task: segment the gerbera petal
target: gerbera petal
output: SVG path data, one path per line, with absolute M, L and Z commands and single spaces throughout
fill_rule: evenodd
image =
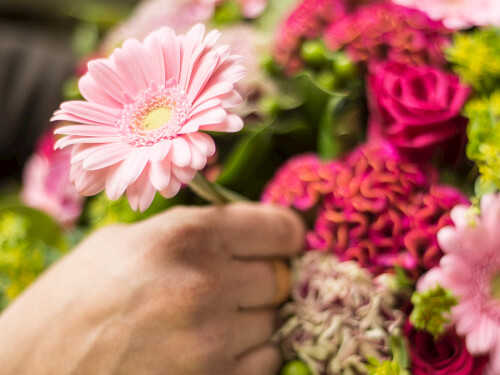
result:
M 165 66 L 165 78 L 173 78 L 177 82 L 179 82 L 180 71 L 181 57 L 181 51 L 178 39 L 173 30 L 169 28 L 163 28 L 157 31 L 160 35 L 163 53 L 163 58 Z
M 96 137 L 79 137 L 67 136 L 60 139 L 55 143 L 55 149 L 66 147 L 70 145 L 82 143 L 94 144 L 105 143 L 112 143 L 122 141 L 120 136 Z
M 138 148 L 130 152 L 125 160 L 115 167 L 113 167 L 107 175 L 106 188 L 109 198 L 113 200 L 118 199 L 124 192 L 127 187 L 135 182 L 140 176 L 147 164 L 148 160 L 148 150 L 144 148 Z
M 172 146 L 172 142 L 170 140 L 166 140 L 162 142 L 160 142 L 152 146 L 149 155 L 149 159 L 154 162 L 160 162 L 166 157 L 170 150 Z
M 211 99 L 218 98 L 228 93 L 233 90 L 233 86 L 231 83 L 223 82 L 217 82 L 206 86 L 203 92 L 200 96 L 199 95 L 193 104 L 193 108 Z
M 185 167 L 189 165 L 191 161 L 191 153 L 189 145 L 187 141 L 182 137 L 178 137 L 172 140 L 172 148 L 171 159 L 174 164 L 180 167 Z
M 457 234 L 454 227 L 449 226 L 443 228 L 438 232 L 437 237 L 439 245 L 444 252 L 447 253 L 461 252 L 461 244 L 457 237 Z
M 452 307 L 452 313 L 456 322 L 456 330 L 459 335 L 465 335 L 477 328 L 478 323 L 478 317 L 475 311 L 475 306 L 470 302 L 466 313 L 456 317 L 456 313 Z M 465 302 L 461 302 L 459 304 L 461 305 Z
M 177 179 L 183 183 L 187 184 L 192 181 L 197 171 L 190 167 L 186 167 L 182 168 L 175 165 L 172 165 L 172 173 Z
M 450 215 L 456 227 L 462 227 L 460 228 L 469 227 L 470 225 L 472 216 L 468 213 L 470 213 L 469 207 L 468 207 L 464 205 L 460 205 L 455 207 L 451 210 Z
M 200 128 L 207 131 L 231 132 L 237 132 L 241 130 L 244 126 L 243 121 L 240 117 L 234 114 L 228 113 L 226 119 L 222 122 L 218 124 L 208 125 L 201 125 Z
M 116 200 L 123 195 L 128 186 L 127 179 L 122 173 L 123 167 L 123 163 L 115 165 L 107 169 L 106 180 L 105 186 L 107 195 L 110 200 Z
M 216 66 L 218 60 L 218 56 L 213 52 L 209 52 L 204 56 L 202 58 L 196 66 L 196 70 L 193 72 L 191 81 L 188 88 L 187 96 L 189 103 L 193 103 L 199 94 L 203 89 L 210 78 Z
M 215 152 L 215 143 L 211 137 L 206 134 L 202 133 L 194 133 L 186 135 L 190 142 L 204 155 L 208 156 L 212 156 Z
M 86 196 L 92 196 L 104 190 L 105 184 L 105 176 L 107 172 L 105 169 L 97 171 L 87 171 L 78 166 L 73 166 L 72 169 L 76 168 L 77 173 L 74 173 L 72 181 L 79 194 Z
M 149 180 L 149 168 L 147 167 L 139 177 L 135 183 L 130 186 L 127 190 L 127 196 L 133 209 L 135 210 L 139 209 L 142 213 L 150 206 L 154 198 L 156 191 L 152 185 Z
M 222 101 L 222 104 L 224 108 L 232 108 L 239 105 L 243 102 L 243 98 L 242 97 L 236 90 L 232 90 L 226 94 L 221 97 Z
M 467 334 L 466 339 L 466 345 L 469 352 L 473 355 L 483 355 L 488 353 L 492 349 L 496 343 L 497 333 L 498 335 L 498 329 L 494 323 L 487 317 L 483 316 L 480 320 L 476 328 L 472 331 Z
M 184 125 L 179 134 L 191 133 L 198 130 L 198 128 L 205 127 L 209 125 L 215 125 L 223 123 L 226 119 L 228 115 L 224 109 L 215 107 L 215 108 L 209 109 L 194 116 Z
M 200 170 L 204 168 L 206 165 L 207 161 L 207 157 L 206 155 L 201 153 L 194 145 L 194 144 L 190 143 L 191 149 L 191 162 L 190 167 L 196 170 Z
M 165 69 L 165 63 L 161 41 L 158 33 L 151 33 L 144 41 L 144 46 L 151 56 L 151 60 L 153 68 L 152 73 L 155 81 L 158 85 L 162 85 L 166 82 Z
M 150 172 L 149 176 L 152 184 L 159 192 L 168 188 L 171 178 L 171 163 L 169 159 L 158 162 L 152 162 L 150 165 Z
M 79 81 L 79 90 L 83 97 L 88 101 L 93 103 L 97 103 L 111 108 L 122 108 L 122 103 L 115 99 L 99 86 L 90 73 L 86 73 Z
M 130 151 L 131 146 L 123 143 L 113 143 L 97 148 L 89 155 L 84 159 L 82 163 L 82 167 L 87 170 L 96 170 L 108 167 L 124 160 L 127 156 Z
M 130 39 L 125 41 L 122 48 L 117 50 L 115 54 L 112 54 L 117 58 L 121 52 L 126 55 L 124 59 L 125 63 L 131 67 L 132 75 L 130 78 L 135 80 L 137 87 L 141 90 L 147 89 L 152 81 L 154 80 L 153 69 L 153 65 L 149 56 L 150 56 L 142 44 L 137 39 Z
M 472 276 L 471 272 L 470 265 L 464 262 L 462 258 L 458 255 L 448 254 L 441 259 L 440 264 L 442 269 L 450 278 L 454 280 L 458 280 L 462 283 L 466 284 Z
M 187 91 L 189 82 L 193 67 L 202 51 L 195 53 L 197 49 L 203 41 L 203 37 L 205 30 L 205 26 L 202 24 L 197 24 L 187 33 L 182 41 L 181 46 L 181 53 L 182 59 L 179 82 L 180 87 L 186 91 Z
M 191 112 L 191 116 L 193 116 L 208 109 L 209 109 L 213 108 L 222 104 L 222 100 L 218 98 L 214 98 L 205 102 L 199 103 L 196 107 L 192 107 Z
M 69 101 L 61 104 L 61 110 L 55 112 L 55 116 L 66 113 L 84 119 L 86 123 L 101 125 L 114 125 L 120 116 L 120 109 L 106 106 L 95 103 L 84 101 Z
M 489 367 L 491 371 L 491 375 L 495 375 L 500 374 L 500 339 L 499 341 L 497 338 L 495 347 L 491 350 L 489 360 Z
M 160 194 L 164 197 L 168 199 L 174 197 L 179 192 L 182 185 L 181 183 L 175 176 L 171 176 L 171 178 L 170 182 L 168 186 L 165 190 L 160 191 Z
M 110 126 L 81 125 L 71 125 L 58 128 L 54 132 L 54 134 L 61 134 L 77 136 L 85 136 L 89 137 L 94 136 L 102 136 L 106 137 L 111 136 L 118 136 L 119 134 L 117 128 Z
M 100 87 L 109 95 L 117 101 L 123 104 L 127 104 L 131 102 L 131 98 L 135 95 L 135 92 L 131 92 L 126 84 L 123 83 L 124 80 L 116 74 L 115 70 L 109 66 L 110 62 L 102 59 L 100 60 L 95 60 L 90 62 L 88 66 L 89 72 Z
M 146 89 L 149 86 L 144 83 L 143 75 L 138 71 L 137 63 L 134 63 L 135 57 L 134 59 L 135 54 L 133 50 L 135 45 L 134 43 L 131 47 L 130 43 L 127 43 L 127 46 L 132 48 L 117 48 L 113 54 L 114 62 L 116 66 L 117 71 L 122 77 L 126 77 L 129 79 L 124 80 L 128 88 L 127 90 L 134 96 L 142 90 Z

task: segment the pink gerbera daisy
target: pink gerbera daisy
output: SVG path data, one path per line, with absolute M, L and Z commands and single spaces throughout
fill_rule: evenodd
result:
M 445 254 L 440 263 L 440 267 L 432 270 L 419 282 L 419 289 L 424 290 L 433 287 L 437 284 L 449 289 L 459 298 L 458 305 L 452 309 L 452 318 L 458 333 L 465 336 L 468 351 L 474 355 L 490 354 L 490 360 L 488 374 L 500 374 L 500 233 L 499 229 L 500 221 L 500 195 L 487 195 L 481 199 L 481 217 L 475 216 L 471 210 L 465 206 L 458 206 L 453 209 L 451 214 L 455 227 L 445 227 L 438 234 L 438 241 Z
M 88 72 L 79 82 L 79 87 L 85 101 L 64 102 L 55 114 L 52 120 L 64 120 L 79 123 L 59 128 L 55 133 L 68 135 L 57 142 L 56 147 L 62 148 L 73 144 L 71 180 L 82 195 L 93 195 L 105 189 L 109 198 L 115 200 L 126 191 L 132 208 L 144 211 L 151 203 L 157 190 L 167 199 L 177 194 L 182 183 L 190 183 L 197 171 L 203 169 L 208 157 L 215 153 L 215 144 L 210 136 L 199 131 L 204 130 L 227 132 L 240 131 L 243 125 L 241 118 L 226 111 L 241 102 L 241 97 L 234 89 L 234 83 L 243 77 L 245 70 L 240 64 L 240 56 L 230 55 L 230 48 L 226 46 L 214 47 L 219 35 L 218 31 L 212 31 L 204 37 L 204 25 L 196 25 L 184 36 L 177 36 L 171 28 L 163 28 L 152 33 L 141 43 L 135 39 L 128 40 L 107 59 L 96 60 L 89 63 Z

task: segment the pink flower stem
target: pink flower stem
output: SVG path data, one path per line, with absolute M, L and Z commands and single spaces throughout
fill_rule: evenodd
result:
M 224 204 L 234 202 L 243 201 L 247 201 L 247 198 L 236 193 L 219 185 L 212 183 L 205 178 L 202 174 L 198 172 L 193 180 L 188 184 L 192 191 L 202 198 L 213 204 Z

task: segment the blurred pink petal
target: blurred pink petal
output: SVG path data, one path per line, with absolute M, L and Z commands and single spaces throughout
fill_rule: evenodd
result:
M 54 150 L 55 138 L 51 131 L 42 138 L 34 155 L 28 161 L 25 167 L 23 177 L 23 187 L 21 193 L 21 198 L 26 205 L 43 211 L 51 216 L 62 225 L 68 227 L 73 225 L 82 212 L 83 199 L 77 192 L 70 180 L 70 166 L 71 152 L 68 150 Z

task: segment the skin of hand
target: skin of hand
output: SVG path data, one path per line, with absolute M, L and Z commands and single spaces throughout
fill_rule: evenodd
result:
M 270 375 L 276 375 L 280 364 L 279 351 L 268 342 L 275 328 L 278 287 L 275 259 L 287 259 L 301 251 L 304 241 L 304 227 L 299 218 L 288 210 L 267 205 L 243 203 L 218 207 L 179 207 L 137 224 L 113 226 L 97 231 L 41 277 L 0 316 L 0 362 L 2 375 Z

